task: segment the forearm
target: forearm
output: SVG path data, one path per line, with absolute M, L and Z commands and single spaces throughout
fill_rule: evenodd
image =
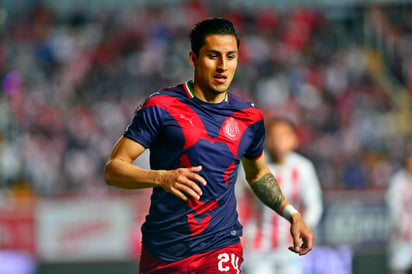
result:
M 252 184 L 252 189 L 259 199 L 266 205 L 281 215 L 283 210 L 289 203 L 285 198 L 275 177 L 271 173 L 267 173 L 261 177 Z
M 105 166 L 104 171 L 104 178 L 107 184 L 126 189 L 135 189 L 148 188 L 153 187 L 160 186 L 160 179 L 162 175 L 162 171 L 152 170 L 145 170 L 123 160 L 114 158 L 108 161 Z
M 290 250 L 300 255 L 304 255 L 312 249 L 314 237 L 313 235 L 306 225 L 301 216 L 292 206 L 289 206 L 289 202 L 285 198 L 276 179 L 271 172 L 262 167 L 260 174 L 265 174 L 261 177 L 258 172 L 250 174 L 258 176 L 250 176 L 249 182 L 254 192 L 261 201 L 266 205 L 288 220 L 291 224 L 290 228 L 290 232 L 293 239 L 293 246 L 289 247 Z

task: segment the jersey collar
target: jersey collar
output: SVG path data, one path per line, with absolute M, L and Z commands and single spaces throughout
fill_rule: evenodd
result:
M 190 81 L 185 81 L 187 82 L 183 83 L 183 86 L 186 93 L 189 98 L 192 99 L 196 97 L 192 90 L 191 91 L 190 85 Z M 226 91 L 225 97 L 223 101 L 227 103 L 228 103 L 229 99 L 228 98 L 228 94 Z

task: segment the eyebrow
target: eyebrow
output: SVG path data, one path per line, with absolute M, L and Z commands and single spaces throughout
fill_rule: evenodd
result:
M 222 54 L 222 52 L 216 50 L 210 49 L 212 50 L 208 50 L 205 52 L 209 53 Z M 225 54 L 236 54 L 239 52 L 237 51 L 229 51 Z

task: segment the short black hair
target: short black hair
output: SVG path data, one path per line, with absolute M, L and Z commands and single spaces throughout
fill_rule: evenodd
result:
M 198 56 L 200 50 L 204 43 L 206 36 L 214 34 L 231 35 L 235 36 L 237 43 L 238 49 L 240 41 L 239 37 L 231 21 L 223 18 L 210 18 L 202 21 L 196 24 L 193 28 L 190 33 L 191 48 L 194 53 Z

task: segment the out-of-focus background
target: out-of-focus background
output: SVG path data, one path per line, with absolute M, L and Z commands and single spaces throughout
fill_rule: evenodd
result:
M 412 145 L 411 99 L 412 91 L 412 1 L 380 0 L 288 0 L 187 1 L 183 0 L 75 0 L 2 0 L 0 9 L 0 273 L 137 273 L 140 233 L 139 227 L 148 207 L 148 191 L 121 191 L 105 185 L 102 174 L 104 164 L 115 142 L 125 129 L 137 106 L 156 89 L 182 82 L 192 78 L 192 68 L 188 62 L 189 43 L 188 33 L 195 23 L 207 17 L 224 17 L 233 21 L 241 37 L 239 66 L 231 91 L 251 99 L 264 111 L 265 116 L 284 115 L 297 124 L 301 143 L 300 151 L 314 162 L 323 191 L 324 214 L 316 232 L 320 255 L 314 256 L 311 273 L 388 273 L 386 259 L 388 227 L 384 195 L 390 176 L 399 168 L 405 150 Z M 347 260 L 346 268 L 332 263 L 336 260 Z M 146 158 L 139 163 L 147 166 Z

